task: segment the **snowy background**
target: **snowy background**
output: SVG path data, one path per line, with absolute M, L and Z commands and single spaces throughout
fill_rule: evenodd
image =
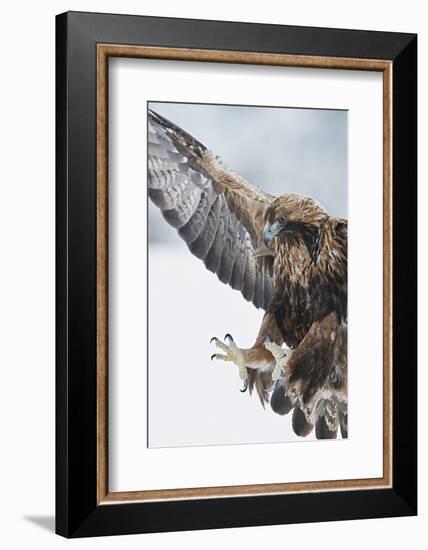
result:
M 213 335 L 222 338 L 229 331 L 240 347 L 251 347 L 257 335 L 263 312 L 244 300 L 240 293 L 219 282 L 216 276 L 206 270 L 201 261 L 192 256 L 174 229 L 165 222 L 157 208 L 149 201 L 149 323 L 148 430 L 150 447 L 162 447 L 277 442 L 297 440 L 291 429 L 291 416 L 281 417 L 273 413 L 268 406 L 264 411 L 257 396 L 238 392 L 241 385 L 236 367 L 229 363 L 210 361 L 210 355 L 216 350 L 208 342 Z M 347 115 L 344 111 L 161 103 L 149 103 L 150 108 L 176 123 L 218 154 L 236 171 L 248 180 L 275 195 L 291 191 L 311 196 L 317 199 L 331 215 L 347 217 Z

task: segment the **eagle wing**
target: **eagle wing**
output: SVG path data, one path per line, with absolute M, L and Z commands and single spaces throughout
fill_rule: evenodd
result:
M 192 253 L 203 261 L 207 269 L 215 273 L 222 282 L 241 292 L 245 299 L 252 302 L 257 308 L 267 309 L 271 301 L 273 289 L 272 256 L 259 257 L 256 253 L 262 244 L 263 221 L 264 211 L 274 197 L 251 185 L 227 167 L 223 161 L 192 136 L 168 120 L 149 109 L 148 114 L 148 193 L 154 204 L 159 207 L 166 221 L 176 229 Z

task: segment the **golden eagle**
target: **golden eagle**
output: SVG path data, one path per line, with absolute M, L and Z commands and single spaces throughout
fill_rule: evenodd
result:
M 212 358 L 236 363 L 245 389 L 256 390 L 263 405 L 268 402 L 276 413 L 283 415 L 292 411 L 292 426 L 297 435 L 306 436 L 315 428 L 317 439 L 336 438 L 339 427 L 342 437 L 347 437 L 347 220 L 329 216 L 315 200 L 293 193 L 288 193 L 275 197 L 250 184 L 232 170 L 217 156 L 184 130 L 150 109 L 148 115 L 148 192 L 153 203 L 160 208 L 166 221 L 175 228 L 192 253 L 203 261 L 207 269 L 215 273 L 222 282 L 241 292 L 244 298 L 265 311 L 262 323 L 254 345 L 249 349 L 240 349 L 228 333 L 222 342 L 217 337 L 211 340 L 223 353 L 215 353 Z

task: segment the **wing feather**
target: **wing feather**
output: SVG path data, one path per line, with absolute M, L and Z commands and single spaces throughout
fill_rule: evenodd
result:
M 217 196 L 212 189 L 203 189 L 201 192 L 200 200 L 192 216 L 184 226 L 179 229 L 179 234 L 189 245 L 194 242 L 196 238 L 200 235 L 207 221 L 208 216 L 213 205 L 217 198 Z
M 197 257 L 201 259 L 205 259 L 210 249 L 214 242 L 221 217 L 221 211 L 222 207 L 220 198 L 217 197 L 208 214 L 206 223 L 197 238 L 188 245 L 191 252 Z

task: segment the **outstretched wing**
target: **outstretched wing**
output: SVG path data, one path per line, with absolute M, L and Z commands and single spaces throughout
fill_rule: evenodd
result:
M 272 256 L 256 257 L 255 252 L 261 246 L 263 227 L 263 212 L 274 197 L 247 182 L 228 168 L 223 162 L 192 136 L 155 112 L 148 110 L 148 185 L 149 195 L 154 204 L 160 208 L 166 221 L 176 229 L 194 255 L 201 259 L 209 270 L 215 273 L 221 281 L 240 291 L 246 300 L 250 301 L 258 308 L 266 309 L 270 303 L 273 290 Z

